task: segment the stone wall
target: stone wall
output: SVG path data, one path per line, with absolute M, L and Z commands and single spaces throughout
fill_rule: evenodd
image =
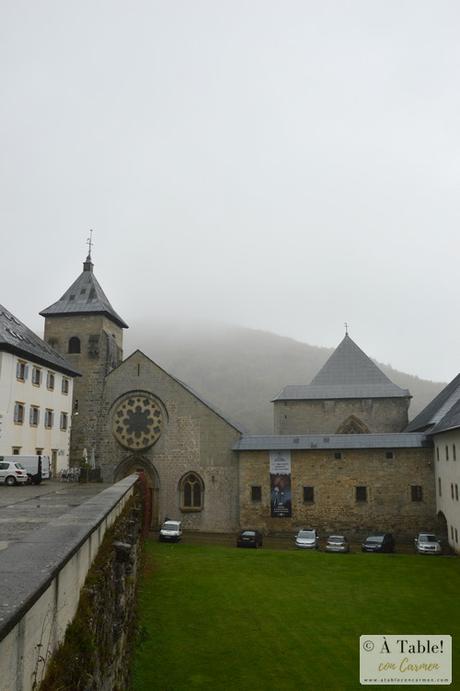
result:
M 86 315 L 46 317 L 44 339 L 63 355 L 74 368 L 81 373 L 82 377 L 76 377 L 74 381 L 74 413 L 72 417 L 72 428 L 70 450 L 70 465 L 79 465 L 85 448 L 89 457 L 92 449 L 96 445 L 105 376 L 122 361 L 122 342 L 123 330 L 104 315 Z M 74 336 L 80 339 L 81 353 L 68 353 L 69 339 Z
M 384 399 L 359 399 L 274 401 L 274 434 L 332 434 L 337 433 L 342 424 L 352 415 L 364 423 L 370 433 L 401 432 L 408 425 L 408 418 L 409 398 L 388 398 Z
M 237 454 L 231 449 L 240 436 L 240 432 L 188 389 L 138 350 L 107 377 L 101 418 L 103 424 L 97 449 L 97 459 L 102 468 L 105 481 L 112 481 L 140 467 L 149 475 L 154 499 L 153 514 L 153 526 L 157 525 L 166 517 L 182 521 L 185 529 L 218 532 L 232 532 L 238 527 L 238 465 Z M 149 449 L 139 452 L 133 452 L 119 444 L 113 434 L 113 419 L 117 404 L 125 395 L 138 391 L 148 393 L 155 397 L 163 416 L 163 429 L 158 441 Z M 188 472 L 194 472 L 202 479 L 204 487 L 204 502 L 202 511 L 185 510 L 181 505 L 180 488 L 181 479 Z
M 270 480 L 268 451 L 240 451 L 240 527 L 258 528 L 267 533 L 293 532 L 302 527 L 317 528 L 322 536 L 334 533 L 344 533 L 350 537 L 361 538 L 373 531 L 393 532 L 397 539 L 407 540 L 414 537 L 420 530 L 433 530 L 435 526 L 435 504 L 432 448 L 403 448 L 394 450 L 394 458 L 388 460 L 385 449 L 375 449 L 343 450 L 341 459 L 335 459 L 335 451 L 315 450 L 291 451 L 292 518 L 270 518 Z M 355 486 L 367 486 L 367 502 L 356 502 Z M 411 501 L 411 485 L 422 486 L 423 500 L 418 502 Z M 251 501 L 251 489 L 253 485 L 262 486 L 262 501 Z M 303 486 L 314 487 L 314 502 L 304 502 Z
M 130 641 L 130 615 L 125 606 L 131 607 L 136 578 L 137 546 L 142 517 L 141 498 L 137 495 L 138 477 L 132 476 L 97 495 L 70 512 L 50 522 L 0 553 L 0 576 L 4 595 L 0 623 L 0 688 L 10 691 L 28 691 L 39 686 L 56 651 L 64 639 L 68 625 L 73 621 L 80 603 L 81 588 L 85 585 L 83 604 L 86 620 L 80 617 L 70 634 L 73 639 L 74 671 L 78 669 L 89 684 L 78 686 L 76 677 L 71 685 L 64 685 L 60 677 L 54 686 L 51 682 L 42 689 L 115 689 L 120 679 L 126 680 L 126 666 L 125 653 Z M 103 579 L 95 572 L 87 582 L 88 573 L 94 561 L 102 556 Z M 114 548 L 113 543 L 116 539 L 134 546 Z M 121 516 L 112 534 L 108 532 Z M 121 664 L 114 658 L 121 654 Z M 124 682 L 117 688 L 128 688 Z M 98 633 L 87 637 L 96 628 Z

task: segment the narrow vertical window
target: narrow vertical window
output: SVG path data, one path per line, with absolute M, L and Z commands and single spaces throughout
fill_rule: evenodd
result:
M 252 486 L 251 489 L 251 500 L 254 502 L 260 502 L 262 499 L 262 490 L 261 486 Z
M 71 354 L 76 354 L 81 352 L 81 347 L 80 340 L 79 338 L 74 336 L 69 339 L 68 346 L 68 353 Z
M 365 486 L 356 486 L 355 489 L 355 501 L 359 503 L 362 502 L 367 502 L 367 487 Z
M 179 486 L 181 501 L 181 511 L 201 511 L 203 508 L 203 502 L 204 486 L 200 477 L 194 473 L 189 473 L 182 478 Z
M 15 404 L 14 411 L 14 423 L 20 425 L 22 425 L 24 421 L 24 416 L 25 408 L 24 404 L 20 402 L 16 402 Z
M 423 491 L 422 486 L 415 485 L 411 485 L 411 498 L 412 502 L 421 502 L 423 499 Z

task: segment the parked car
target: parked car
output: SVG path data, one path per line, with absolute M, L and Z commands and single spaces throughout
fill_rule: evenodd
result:
M 263 543 L 263 538 L 261 533 L 256 530 L 247 529 L 240 531 L 237 537 L 237 547 L 262 547 Z
M 0 460 L 0 482 L 10 486 L 27 483 L 28 479 L 27 473 L 20 463 L 2 460 Z
M 394 544 L 395 546 L 393 535 L 390 533 L 383 533 L 381 534 L 375 534 L 368 536 L 362 544 L 362 551 L 367 552 L 394 552 Z
M 30 483 L 38 485 L 42 480 L 46 480 L 50 478 L 50 461 L 49 456 L 41 455 L 16 455 L 8 456 L 0 457 L 0 461 L 4 461 L 20 463 L 20 464 L 26 472 Z
M 328 537 L 325 548 L 325 552 L 343 552 L 341 553 L 349 552 L 350 550 L 348 541 L 345 536 L 341 535 L 332 535 Z
M 429 533 L 419 533 L 415 540 L 415 548 L 418 553 L 423 554 L 442 554 L 442 548 L 441 543 L 439 539 L 435 534 Z
M 177 542 L 181 540 L 182 534 L 182 525 L 180 521 L 168 520 L 163 523 L 160 529 L 159 536 L 159 541 Z
M 296 547 L 304 549 L 318 549 L 319 545 L 319 537 L 316 529 L 300 529 L 297 534 L 295 538 L 295 543 Z

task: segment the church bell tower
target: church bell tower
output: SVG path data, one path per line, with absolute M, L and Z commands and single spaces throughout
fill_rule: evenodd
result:
M 123 330 L 128 327 L 111 305 L 95 276 L 91 253 L 92 243 L 89 239 L 89 253 L 83 265 L 83 271 L 62 296 L 59 300 L 40 312 L 45 318 L 44 340 L 64 356 L 81 375 L 75 378 L 70 451 L 70 465 L 78 465 L 86 455 L 89 460 L 94 453 L 97 462 L 100 427 L 102 416 L 102 400 L 105 378 L 109 372 L 121 363 L 123 354 Z

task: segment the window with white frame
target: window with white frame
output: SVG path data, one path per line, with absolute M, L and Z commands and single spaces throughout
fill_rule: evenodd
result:
M 66 412 L 61 412 L 60 417 L 60 429 L 65 432 L 68 428 L 68 413 Z
M 22 382 L 26 381 L 28 373 L 28 370 L 27 363 L 21 360 L 18 360 L 16 367 L 16 376 L 17 380 Z
M 32 384 L 35 386 L 40 386 L 41 384 L 41 380 L 42 372 L 41 368 L 33 366 L 32 371 Z
M 24 421 L 25 406 L 24 403 L 20 402 L 15 402 L 14 413 L 14 423 L 20 425 L 22 425 Z
M 54 390 L 55 386 L 55 375 L 53 372 L 49 371 L 47 373 L 47 389 L 50 390 Z
M 61 390 L 62 394 L 67 395 L 69 392 L 69 379 L 65 377 L 63 377 L 62 380 Z
M 30 411 L 29 418 L 30 426 L 37 427 L 39 424 L 40 415 L 40 411 L 39 407 L 35 405 L 31 405 L 30 407 Z
M 52 409 L 46 409 L 45 414 L 45 416 L 44 425 L 46 429 L 50 429 L 53 427 L 54 417 L 54 413 Z

